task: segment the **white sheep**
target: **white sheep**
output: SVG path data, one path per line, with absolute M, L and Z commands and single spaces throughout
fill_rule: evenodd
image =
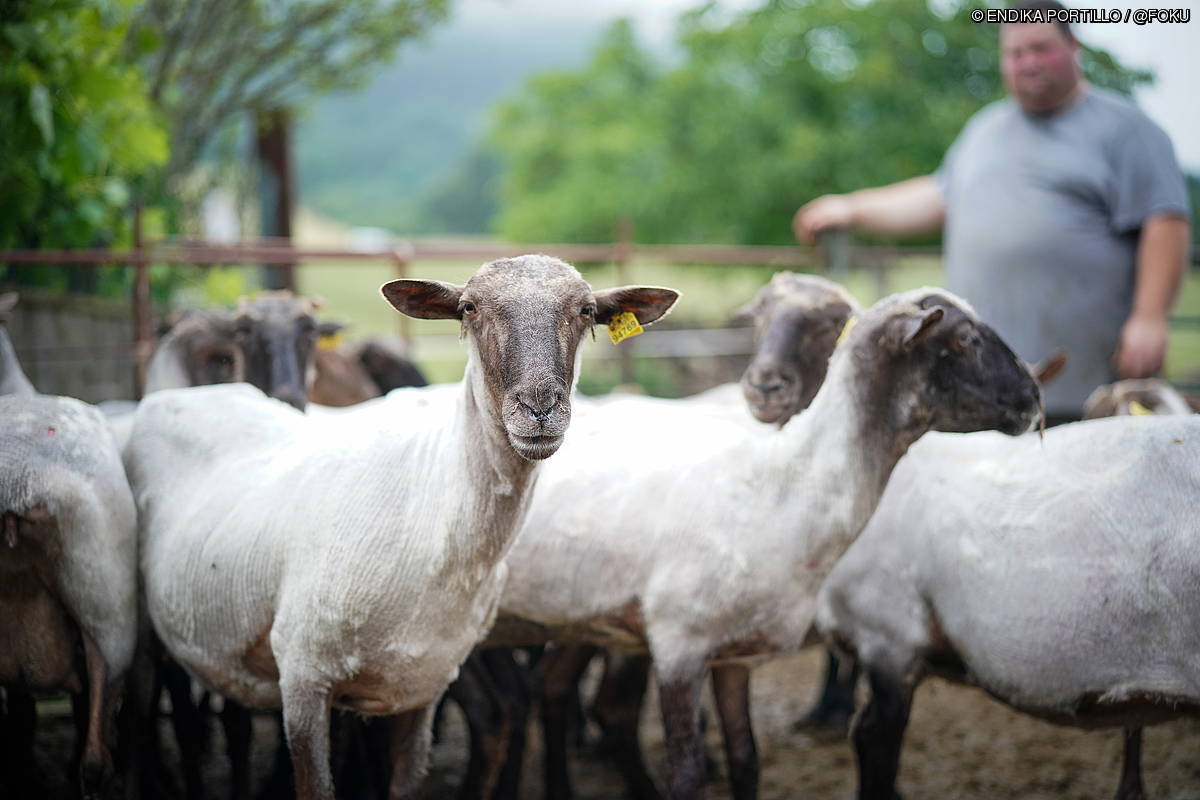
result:
M 300 799 L 333 797 L 329 763 L 329 718 L 331 705 L 364 713 L 394 715 L 392 797 L 410 796 L 425 765 L 432 706 L 493 617 L 506 570 L 500 565 L 522 518 L 539 460 L 554 454 L 568 426 L 579 340 L 594 325 L 631 312 L 645 325 L 665 314 L 678 295 L 669 289 L 629 287 L 593 292 L 572 267 L 548 256 L 527 256 L 487 263 L 462 287 L 435 281 L 397 280 L 383 286 L 383 294 L 400 312 L 425 319 L 461 319 L 470 355 L 455 407 L 378 403 L 356 412 L 309 418 L 239 384 L 156 393 L 142 401 L 125 459 L 141 515 L 142 563 L 148 609 L 154 628 L 171 655 L 208 686 L 247 706 L 282 709 Z
M 818 600 L 818 626 L 827 637 L 857 657 L 870 680 L 873 696 L 854 724 L 861 798 L 893 798 L 902 738 L 916 684 L 929 672 L 977 686 L 1016 709 L 1058 723 L 1083 727 L 1126 726 L 1127 758 L 1118 798 L 1141 797 L 1136 727 L 1200 710 L 1200 514 L 1200 417 L 1159 416 L 1101 419 L 1050 429 L 1042 442 L 1033 435 L 1010 440 L 990 434 L 926 436 L 899 464 L 871 522 L 828 577 Z
M 122 680 L 132 661 L 136 635 L 136 522 L 134 505 L 115 444 L 98 409 L 73 399 L 40 395 L 12 394 L 0 397 L 0 644 L 0 684 L 9 687 L 10 713 L 17 703 L 14 692 L 71 691 L 77 698 L 87 697 L 80 780 L 84 797 L 99 797 L 112 773 L 116 713 L 120 703 Z
M 1160 414 L 1189 414 L 1200 409 L 1200 405 L 1195 409 L 1186 397 L 1164 380 L 1156 378 L 1142 379 L 1127 379 L 1100 386 L 1091 393 L 1084 404 L 1083 419 L 1092 419 L 1110 416 Z
M 965 303 L 939 290 L 922 289 L 885 299 L 864 314 L 831 358 L 825 382 L 808 409 L 779 431 L 744 435 L 701 452 L 702 445 L 655 437 L 653 449 L 621 429 L 575 430 L 569 450 L 542 481 L 525 527 L 508 559 L 509 579 L 491 642 L 520 644 L 534 639 L 600 644 L 650 652 L 654 658 L 666 731 L 672 798 L 701 797 L 703 772 L 698 743 L 697 705 L 701 680 L 712 663 L 718 700 L 736 714 L 725 719 L 732 778 L 740 793 L 753 793 L 757 769 L 747 707 L 748 662 L 795 650 L 809 641 L 816 594 L 822 578 L 866 523 L 894 465 L 911 443 L 929 429 L 968 430 L 996 427 L 1014 435 L 1027 429 L 1039 411 L 1039 391 L 1025 367 Z

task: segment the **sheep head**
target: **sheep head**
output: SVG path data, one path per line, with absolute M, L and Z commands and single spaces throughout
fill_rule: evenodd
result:
M 576 380 L 578 344 L 594 324 L 607 324 L 617 313 L 632 312 L 643 326 L 663 317 L 679 296 L 673 290 L 654 287 L 623 287 L 594 292 L 572 265 L 546 255 L 529 255 L 485 263 L 464 286 L 437 281 L 406 279 L 393 280 L 380 288 L 385 298 L 400 312 L 420 319 L 458 319 L 471 351 L 472 379 L 478 381 L 477 396 L 485 399 L 490 417 L 502 427 L 514 452 L 532 461 L 551 456 L 560 446 L 571 417 L 570 394 Z

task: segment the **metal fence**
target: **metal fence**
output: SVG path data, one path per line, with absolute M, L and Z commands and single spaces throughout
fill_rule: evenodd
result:
M 405 277 L 412 261 L 485 261 L 532 252 L 551 253 L 573 263 L 613 264 L 620 283 L 632 283 L 631 269 L 634 259 L 680 265 L 766 266 L 821 272 L 843 281 L 852 267 L 869 270 L 877 296 L 889 293 L 889 271 L 905 258 L 941 258 L 941 248 L 918 248 L 856 244 L 843 234 L 825 240 L 819 247 L 706 245 L 646 245 L 623 241 L 605 244 L 513 244 L 490 242 L 416 242 L 378 251 L 296 248 L 287 239 L 266 239 L 238 245 L 222 245 L 190 240 L 163 241 L 123 251 L 103 250 L 0 250 L 0 265 L 38 264 L 107 266 L 123 265 L 134 271 L 126 330 L 133 332 L 125 350 L 109 332 L 100 338 L 74 333 L 46 342 L 51 326 L 31 327 L 18 353 L 40 364 L 50 360 L 82 362 L 99 359 L 127 359 L 131 395 L 137 397 L 144 382 L 145 366 L 154 345 L 154 312 L 150 299 L 149 265 L 168 264 L 199 266 L 261 265 L 276 268 L 280 285 L 295 288 L 294 270 L 298 264 L 382 262 L 391 265 L 396 277 Z M 692 358 L 704 356 L 745 356 L 753 346 L 748 330 L 747 329 L 659 330 L 637 342 L 637 357 Z M 617 350 L 623 382 L 632 381 L 632 350 L 625 346 Z M 1173 316 L 1173 330 L 1200 330 L 1200 316 Z M 401 335 L 410 338 L 406 318 L 400 316 Z M 1200 253 L 1193 252 L 1192 267 L 1200 265 Z

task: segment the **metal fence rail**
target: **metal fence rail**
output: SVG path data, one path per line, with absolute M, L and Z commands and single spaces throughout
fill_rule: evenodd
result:
M 96 249 L 0 251 L 0 265 L 41 264 L 80 266 L 122 265 L 134 270 L 131 306 L 134 334 L 132 345 L 135 396 L 140 396 L 146 365 L 154 344 L 148 267 L 153 264 L 173 264 L 203 267 L 242 265 L 270 265 L 281 272 L 283 284 L 295 288 L 294 269 L 298 264 L 329 262 L 383 262 L 391 265 L 397 277 L 406 277 L 411 261 L 491 260 L 533 252 L 549 253 L 575 263 L 613 263 L 621 283 L 631 283 L 630 267 L 634 258 L 679 265 L 768 266 L 825 272 L 842 279 L 853 266 L 870 270 L 877 294 L 888 294 L 888 271 L 902 260 L 921 257 L 941 258 L 941 248 L 856 245 L 844 235 L 837 235 L 815 248 L 786 246 L 688 245 L 646 245 L 623 241 L 601 244 L 515 244 L 491 242 L 436 241 L 401 243 L 387 250 L 297 248 L 287 239 L 262 239 L 234 246 L 187 239 L 166 240 L 120 251 Z M 684 357 L 749 354 L 752 344 L 748 330 L 746 329 L 662 330 L 638 343 L 637 356 Z M 1172 316 L 1173 329 L 1200 329 L 1200 316 Z M 618 350 L 624 382 L 632 379 L 631 352 L 627 347 Z M 83 360 L 89 356 L 75 346 L 65 358 Z M 38 344 L 21 348 L 27 352 L 53 349 Z M 1192 251 L 1192 268 L 1200 266 L 1200 251 Z M 407 324 L 401 316 L 401 333 L 407 337 Z M 112 352 L 100 356 L 117 357 Z

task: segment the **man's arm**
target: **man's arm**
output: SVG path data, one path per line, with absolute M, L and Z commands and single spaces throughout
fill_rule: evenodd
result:
M 812 244 L 820 233 L 831 229 L 853 228 L 884 235 L 914 235 L 939 230 L 945 219 L 945 210 L 941 190 L 933 177 L 928 175 L 881 187 L 861 190 L 841 195 L 826 195 L 809 202 L 797 211 L 793 220 L 793 229 L 798 240 Z
M 1169 314 L 1176 297 L 1186 264 L 1190 231 L 1189 221 L 1180 214 L 1156 214 L 1147 218 L 1140 233 L 1137 254 L 1136 280 L 1133 309 L 1122 329 L 1120 340 L 1114 359 L 1118 374 L 1123 378 L 1139 378 L 1154 375 L 1161 370 L 1165 356 L 1168 334 Z

